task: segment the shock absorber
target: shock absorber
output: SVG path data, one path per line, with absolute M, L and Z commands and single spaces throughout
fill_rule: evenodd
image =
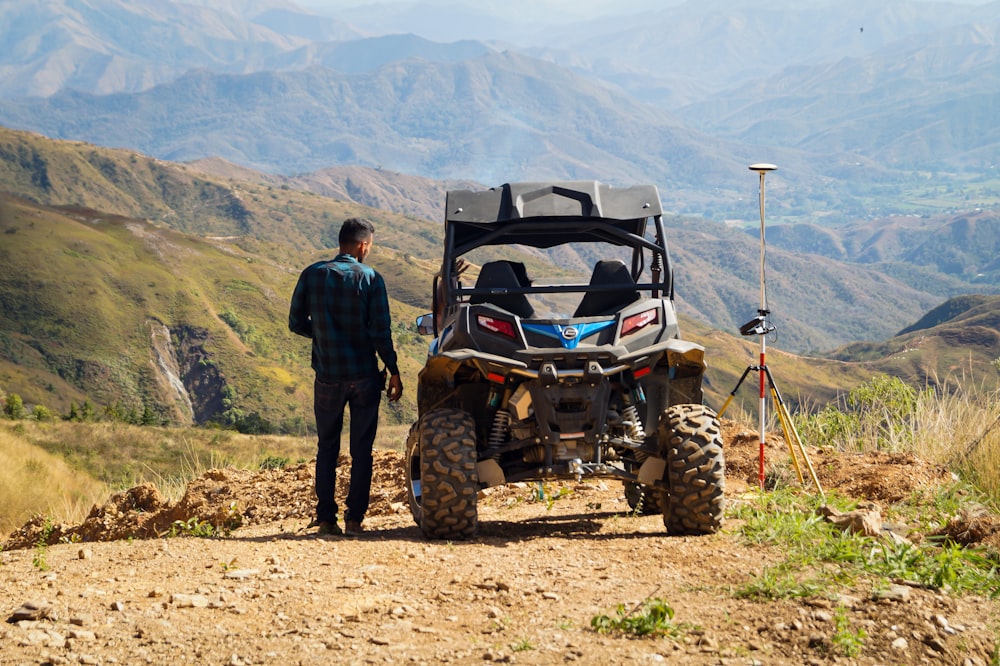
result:
M 628 434 L 632 439 L 637 441 L 645 439 L 645 434 L 642 422 L 640 418 L 636 403 L 642 404 L 645 400 L 641 386 L 637 386 L 633 391 L 626 391 L 623 396 L 623 401 L 625 405 L 623 412 L 623 419 L 628 429 Z

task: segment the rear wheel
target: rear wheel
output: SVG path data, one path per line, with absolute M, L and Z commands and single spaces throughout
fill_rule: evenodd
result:
M 704 405 L 692 404 L 670 406 L 661 415 L 657 434 L 662 457 L 667 461 L 663 480 L 668 492 L 660 494 L 664 525 L 670 535 L 714 534 L 721 526 L 723 518 L 725 469 L 721 429 L 716 413 Z
M 405 468 L 405 478 L 408 498 L 408 502 L 412 517 L 418 526 L 421 524 L 422 510 L 422 487 L 420 469 L 419 435 L 421 421 L 412 425 L 409 431 L 406 443 Z
M 466 411 L 450 408 L 429 411 L 412 427 L 407 443 L 406 471 L 409 503 L 414 519 L 427 537 L 443 539 L 464 539 L 473 536 L 478 528 L 476 450 L 475 421 Z
M 626 481 L 624 485 L 624 491 L 626 500 L 629 507 L 632 512 L 639 515 L 652 515 L 660 511 L 660 503 L 658 491 L 648 486 L 632 481 Z

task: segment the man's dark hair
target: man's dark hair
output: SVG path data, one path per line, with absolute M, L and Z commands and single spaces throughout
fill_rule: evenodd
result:
M 374 234 L 374 226 L 367 220 L 355 217 L 344 220 L 340 230 L 338 240 L 341 246 L 349 246 L 369 240 Z

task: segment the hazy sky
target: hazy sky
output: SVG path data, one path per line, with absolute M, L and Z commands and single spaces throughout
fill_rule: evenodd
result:
M 545 6 L 553 10 L 562 10 L 568 12 L 585 10 L 589 13 L 619 13 L 660 8 L 667 6 L 684 4 L 685 0 L 629 0 L 625 2 L 609 0 L 533 0 L 532 4 Z M 499 3 L 486 0 L 327 0 L 297 0 L 297 4 L 307 7 L 334 9 L 354 7 L 373 4 L 413 4 L 419 2 L 439 5 L 456 4 L 501 4 L 510 6 L 508 2 Z M 912 0 L 921 1 L 953 2 L 960 4 L 986 4 L 995 0 Z M 830 4 L 835 0 L 801 0 L 813 4 Z
M 293 0 L 296 4 L 328 16 L 337 16 L 339 12 L 349 14 L 366 5 L 396 6 L 421 4 L 442 7 L 462 5 L 485 9 L 497 16 L 503 16 L 512 21 L 535 21 L 545 24 L 554 25 L 609 16 L 623 16 L 658 10 L 689 2 L 723 4 L 718 0 L 593 0 Z M 982 5 L 996 0 L 910 0 L 910 2 L 931 2 Z M 787 7 L 790 0 L 739 0 L 739 4 L 765 6 L 779 3 Z M 808 5 L 819 6 L 835 4 L 836 0 L 798 0 L 795 5 Z
M 333 10 L 377 4 L 389 5 L 396 4 L 412 4 L 419 3 L 439 5 L 460 4 L 484 6 L 492 5 L 498 9 L 518 5 L 539 9 L 543 7 L 556 17 L 562 15 L 570 17 L 591 16 L 610 13 L 623 14 L 655 9 L 673 5 L 683 4 L 684 0 L 629 0 L 625 3 L 602 0 L 533 0 L 521 2 L 506 0 L 353 0 L 297 0 L 298 4 L 311 8 Z

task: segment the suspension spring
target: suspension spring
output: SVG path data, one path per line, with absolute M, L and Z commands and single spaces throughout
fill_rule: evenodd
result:
M 490 447 L 499 447 L 504 443 L 508 435 L 512 418 L 510 412 L 505 409 L 498 409 L 495 414 L 488 442 Z
M 642 423 L 639 417 L 638 411 L 635 405 L 629 404 L 624 408 L 623 412 L 624 420 L 628 427 L 628 431 L 631 438 L 636 441 L 645 439 L 645 434 Z

